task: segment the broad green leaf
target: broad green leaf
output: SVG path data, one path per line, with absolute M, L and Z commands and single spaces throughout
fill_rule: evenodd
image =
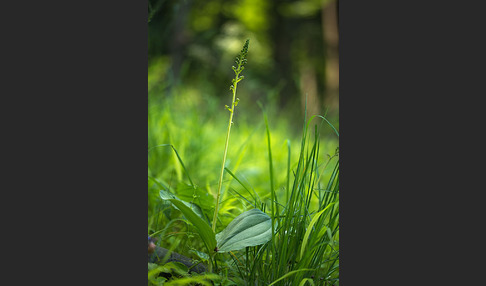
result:
M 189 252 L 194 254 L 200 258 L 200 259 L 204 261 L 208 261 L 209 259 L 209 255 L 203 252 L 199 251 L 195 249 L 191 249 L 190 251 L 189 249 Z
M 225 252 L 239 250 L 249 246 L 254 246 L 263 244 L 269 241 L 272 236 L 271 218 L 269 216 L 258 209 L 253 209 L 243 213 L 237 217 L 220 233 L 216 234 L 217 246 L 219 252 Z
M 167 192 L 161 189 L 160 194 L 162 199 L 170 201 L 175 207 L 179 209 L 190 222 L 195 226 L 197 231 L 208 249 L 208 253 L 212 253 L 216 246 L 216 242 L 215 235 L 210 226 L 189 207 L 180 200 L 175 197 L 173 198 L 167 198 Z
M 200 207 L 197 205 L 193 203 L 187 202 L 180 199 L 173 194 L 169 192 L 161 189 L 159 193 L 161 198 L 165 200 L 175 199 L 181 202 L 191 209 L 194 213 L 198 215 L 201 219 L 206 220 L 206 219 Z

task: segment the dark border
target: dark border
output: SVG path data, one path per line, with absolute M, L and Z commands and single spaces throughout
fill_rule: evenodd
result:
M 389 1 L 339 1 L 340 42 L 340 273 L 342 285 L 468 285 L 481 280 L 479 267 L 472 258 L 483 243 L 478 240 L 478 227 L 484 224 L 478 214 L 484 201 L 478 197 L 484 183 L 478 170 L 484 161 L 484 130 L 483 122 L 484 105 L 479 102 L 484 95 L 484 82 L 485 44 L 479 37 L 485 24 L 479 7 L 472 7 L 471 2 L 458 4 L 427 1 L 405 3 Z
M 147 156 L 147 1 L 57 3 L 47 2 L 14 4 L 1 10 L 12 18 L 3 18 L 2 39 L 2 87 L 3 142 L 7 143 L 2 161 L 9 170 L 2 176 L 9 187 L 3 191 L 13 197 L 2 197 L 5 225 L 3 232 L 7 247 L 3 256 L 11 268 L 4 275 L 13 275 L 14 284 L 30 284 L 44 282 L 51 285 L 142 285 L 147 281 L 145 252 L 142 248 L 147 228 Z

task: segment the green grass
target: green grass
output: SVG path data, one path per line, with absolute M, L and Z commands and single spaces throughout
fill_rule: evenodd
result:
M 274 285 L 297 285 L 305 279 L 311 279 L 318 286 L 324 281 L 336 283 L 333 279 L 339 279 L 339 197 L 338 184 L 339 166 L 335 151 L 338 141 L 324 142 L 316 135 L 310 139 L 312 132 L 306 130 L 300 143 L 287 139 L 279 124 L 272 132 L 270 126 L 266 128 L 263 114 L 262 125 L 253 127 L 240 123 L 231 140 L 240 144 L 230 146 L 229 156 L 224 182 L 224 189 L 217 228 L 218 232 L 241 212 L 256 207 L 265 211 L 273 218 L 275 233 L 270 243 L 217 257 L 220 275 L 251 285 L 267 285 L 292 272 Z M 152 146 L 167 144 L 149 150 L 149 233 L 156 233 L 161 245 L 193 258 L 200 259 L 193 250 L 202 251 L 204 247 L 193 226 L 184 219 L 179 212 L 158 197 L 159 189 L 167 189 L 186 201 L 198 204 L 206 215 L 208 223 L 212 219 L 219 169 L 222 141 L 219 137 L 224 127 L 208 120 L 204 124 L 196 117 L 180 118 L 168 116 L 174 111 L 161 107 L 162 112 L 154 114 L 152 123 L 155 127 L 149 131 L 153 141 Z M 191 142 L 194 133 L 200 135 Z M 165 126 L 174 129 L 163 130 Z M 318 212 L 318 219 L 313 221 Z
M 159 197 L 159 190 L 168 190 L 182 200 L 200 206 L 204 221 L 219 233 L 238 215 L 255 207 L 268 214 L 272 220 L 272 239 L 263 245 L 248 247 L 242 250 L 215 255 L 213 273 L 207 276 L 188 275 L 176 275 L 169 281 L 162 279 L 157 280 L 154 273 L 163 269 L 163 264 L 156 268 L 152 264 L 149 274 L 151 285 L 165 285 L 185 281 L 195 284 L 209 279 L 218 285 L 339 285 L 339 184 L 338 135 L 326 118 L 317 116 L 302 123 L 301 135 L 297 136 L 290 131 L 285 116 L 262 104 L 248 103 L 242 98 L 232 126 L 231 139 L 225 161 L 218 215 L 215 220 L 215 202 L 217 197 L 228 116 L 224 101 L 189 86 L 178 86 L 172 96 L 165 95 L 158 89 L 149 95 L 148 139 L 149 143 L 148 160 L 148 233 L 157 238 L 159 245 L 208 264 L 207 248 L 199 235 L 200 230 L 184 217 L 181 212 Z
M 245 262 L 246 266 L 243 272 L 246 282 L 251 285 L 255 282 L 259 285 L 267 285 L 273 282 L 277 285 L 298 285 L 305 279 L 309 279 L 320 285 L 327 281 L 331 285 L 339 281 L 338 267 L 339 255 L 339 216 L 338 163 L 334 162 L 330 178 L 325 185 L 321 180 L 325 167 L 329 161 L 319 159 L 319 148 L 320 144 L 317 131 L 316 135 L 311 145 L 304 132 L 299 160 L 293 170 L 294 176 L 289 179 L 293 182 L 291 187 L 286 190 L 288 199 L 282 202 L 275 200 L 268 206 L 276 227 L 274 236 L 269 244 L 249 250 L 242 258 Z M 318 199 L 317 205 L 312 204 L 314 197 Z M 275 199 L 280 197 L 274 194 Z

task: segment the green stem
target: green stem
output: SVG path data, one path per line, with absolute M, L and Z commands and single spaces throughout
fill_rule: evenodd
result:
M 210 260 L 208 264 L 208 273 L 213 273 L 213 266 L 214 260 L 213 262 L 213 257 L 214 256 L 210 255 Z
M 225 164 L 229 142 L 230 134 L 232 123 L 235 105 L 236 94 L 237 84 L 239 73 L 237 73 L 235 83 L 234 82 L 233 95 L 232 104 L 230 110 L 230 115 L 227 132 L 226 137 L 225 146 L 223 156 L 222 166 L 219 179 L 218 186 L 217 196 L 216 201 L 214 214 L 213 219 L 212 228 L 215 233 L 216 231 L 216 227 L 217 219 L 219 208 L 220 197 L 224 172 Z

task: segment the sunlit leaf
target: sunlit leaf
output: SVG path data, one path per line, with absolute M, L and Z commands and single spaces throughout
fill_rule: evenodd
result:
M 237 217 L 221 232 L 216 235 L 218 251 L 223 252 L 239 250 L 249 246 L 254 246 L 263 244 L 269 241 L 272 236 L 272 230 L 271 219 L 269 216 L 258 209 L 253 209 L 243 213 Z

